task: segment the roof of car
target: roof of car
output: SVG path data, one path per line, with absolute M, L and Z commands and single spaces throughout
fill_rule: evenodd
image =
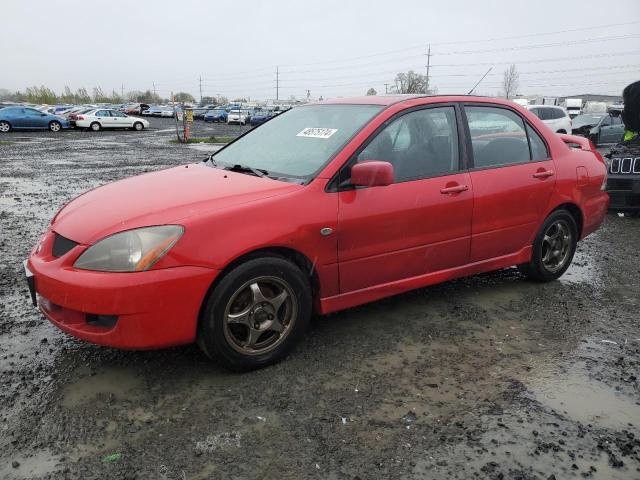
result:
M 527 105 L 526 108 L 552 108 L 563 109 L 561 106 L 553 105 L 535 104 L 531 105 Z
M 462 101 L 471 102 L 492 103 L 514 105 L 514 102 L 507 100 L 498 98 L 481 96 L 467 95 L 432 95 L 410 94 L 404 94 L 400 95 L 375 95 L 356 97 L 335 98 L 322 101 L 316 104 L 364 104 L 388 106 L 402 102 L 420 99 L 428 99 L 432 101 L 424 103 L 449 102 L 460 102 Z

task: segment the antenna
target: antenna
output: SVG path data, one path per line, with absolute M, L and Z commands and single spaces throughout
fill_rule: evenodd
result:
M 482 77 L 473 87 L 468 93 L 468 95 L 471 95 L 476 88 L 489 73 L 492 69 L 494 67 L 490 67 L 487 71 Z

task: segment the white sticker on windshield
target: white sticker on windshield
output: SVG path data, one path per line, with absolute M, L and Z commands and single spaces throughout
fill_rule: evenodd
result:
M 331 136 L 339 130 L 335 129 L 327 128 L 318 128 L 310 127 L 304 129 L 299 133 L 295 136 L 302 137 L 329 139 Z

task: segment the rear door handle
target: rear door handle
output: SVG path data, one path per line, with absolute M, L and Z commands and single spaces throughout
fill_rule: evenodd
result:
M 468 186 L 466 185 L 454 185 L 456 186 L 447 187 L 443 188 L 440 190 L 441 194 L 447 194 L 460 193 L 468 190 Z
M 550 170 L 546 170 L 546 171 L 537 172 L 533 174 L 533 177 L 536 178 L 546 178 L 550 177 L 554 175 L 554 172 Z

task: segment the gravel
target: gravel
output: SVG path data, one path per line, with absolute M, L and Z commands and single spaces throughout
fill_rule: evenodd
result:
M 173 122 L 153 119 L 153 129 L 143 132 L 13 132 L 1 138 L 12 143 L 0 146 L 0 474 L 0 478 L 191 479 L 279 478 L 284 479 L 467 479 L 640 478 L 640 325 L 637 318 L 640 301 L 640 220 L 610 214 L 601 230 L 581 242 L 573 265 L 561 280 L 546 285 L 527 282 L 514 268 L 449 282 L 312 320 L 309 333 L 289 357 L 275 366 L 245 374 L 233 374 L 208 361 L 195 346 L 143 352 L 120 351 L 79 342 L 54 328 L 30 304 L 21 264 L 59 207 L 83 191 L 120 178 L 203 159 L 203 150 L 171 143 Z M 237 135 L 248 128 L 196 123 L 194 136 Z

